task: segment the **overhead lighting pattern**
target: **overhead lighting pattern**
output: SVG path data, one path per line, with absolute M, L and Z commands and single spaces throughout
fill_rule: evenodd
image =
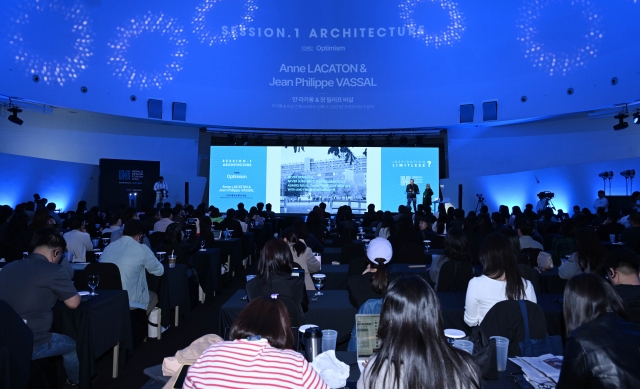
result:
M 126 81 L 127 87 L 138 87 L 142 89 L 153 87 L 162 88 L 163 84 L 173 81 L 175 74 L 183 70 L 182 64 L 186 53 L 187 41 L 185 37 L 183 28 L 177 24 L 177 19 L 168 17 L 163 14 L 154 14 L 149 11 L 146 15 L 130 19 L 125 26 L 117 27 L 117 37 L 107 44 L 114 51 L 107 62 L 114 70 L 113 75 Z M 150 70 L 137 68 L 134 63 L 127 60 L 127 54 L 132 42 L 144 34 L 157 34 L 168 41 L 169 56 L 171 57 L 171 62 L 159 66 L 160 70 Z
M 19 118 L 18 117 L 17 115 L 23 111 L 19 108 L 14 106 L 15 107 L 8 108 L 7 111 L 11 112 L 11 116 L 10 114 L 8 118 L 9 121 L 18 125 L 22 125 L 23 124 L 23 120 Z
M 620 130 L 626 129 L 629 125 L 628 123 L 623 120 L 629 116 L 625 113 L 622 112 L 615 116 L 614 115 L 614 119 L 616 119 L 620 122 L 612 127 L 615 131 Z
M 16 62 L 25 66 L 27 74 L 39 76 L 46 85 L 56 84 L 63 86 L 70 81 L 75 81 L 80 73 L 85 70 L 87 66 L 86 62 L 93 54 L 93 34 L 91 30 L 91 20 L 85 7 L 80 1 L 71 1 L 53 0 L 45 2 L 37 1 L 24 1 L 11 4 L 15 8 L 16 16 L 11 18 L 8 24 L 10 30 L 8 43 L 13 49 Z M 49 47 L 43 47 L 39 51 L 39 45 L 46 45 L 46 41 L 42 43 L 28 37 L 32 30 L 42 28 L 38 23 L 38 18 L 41 14 L 45 17 L 55 19 L 64 25 L 62 32 L 70 32 L 73 37 L 73 45 L 52 55 L 46 55 L 40 54 L 48 51 Z
M 463 13 L 458 8 L 457 2 L 446 0 L 405 0 L 400 2 L 399 6 L 400 10 L 400 17 L 404 22 L 405 28 L 415 28 L 416 32 L 413 37 L 424 42 L 426 46 L 432 46 L 436 48 L 446 45 L 450 46 L 461 40 L 462 35 L 465 30 Z M 449 16 L 449 24 L 442 31 L 435 33 L 418 32 L 418 24 L 415 19 L 415 10 L 416 6 L 424 2 L 430 2 L 441 7 Z
M 257 9 L 256 1 L 250 0 L 245 1 L 243 8 L 244 12 L 240 19 L 236 29 L 230 29 L 228 34 L 223 34 L 220 32 L 214 32 L 208 24 L 207 17 L 214 9 L 216 3 L 220 3 L 225 0 L 206 0 L 196 7 L 196 14 L 193 19 L 193 33 L 197 36 L 201 43 L 211 46 L 215 44 L 225 44 L 230 41 L 234 41 L 238 38 L 239 32 L 247 30 L 247 25 L 253 22 L 254 18 L 254 14 Z
M 582 67 L 591 59 L 596 58 L 598 51 L 598 47 L 603 38 L 603 34 L 600 28 L 601 24 L 601 15 L 590 0 L 574 0 L 561 2 L 570 5 L 573 12 L 579 13 L 588 26 L 587 30 L 583 33 L 583 42 L 575 42 L 575 46 L 569 49 L 560 51 L 552 51 L 547 48 L 547 43 L 540 41 L 538 36 L 540 32 L 539 21 L 545 12 L 551 12 L 547 8 L 560 2 L 554 0 L 529 0 L 520 8 L 521 18 L 516 26 L 519 30 L 518 40 L 524 45 L 525 58 L 531 61 L 534 67 L 545 71 L 551 76 L 558 74 L 565 75 L 576 67 Z

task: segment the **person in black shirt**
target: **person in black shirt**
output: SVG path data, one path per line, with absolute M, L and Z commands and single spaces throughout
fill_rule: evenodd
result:
M 415 213 L 417 211 L 416 204 L 416 195 L 420 193 L 419 188 L 416 184 L 415 184 L 413 179 L 410 179 L 410 183 L 408 184 L 406 188 L 407 200 L 407 207 L 411 208 L 411 204 L 413 204 L 413 209 Z
M 621 248 L 612 250 L 607 254 L 604 265 L 605 275 L 624 302 L 629 317 L 632 321 L 640 323 L 640 280 L 639 276 L 640 264 L 640 257 L 634 252 L 628 249 Z
M 242 238 L 243 234 L 242 227 L 240 223 L 236 218 L 236 211 L 232 208 L 227 210 L 225 219 L 218 224 L 218 229 L 224 231 L 227 229 L 232 232 L 232 238 Z

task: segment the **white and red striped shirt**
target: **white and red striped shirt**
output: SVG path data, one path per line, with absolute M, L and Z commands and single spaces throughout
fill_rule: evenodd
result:
M 239 340 L 215 343 L 208 348 L 189 369 L 182 388 L 189 389 L 216 388 L 241 389 L 269 388 L 288 389 L 329 389 L 322 379 L 308 363 L 302 355 L 292 350 L 282 350 L 270 346 L 265 338 L 257 341 Z

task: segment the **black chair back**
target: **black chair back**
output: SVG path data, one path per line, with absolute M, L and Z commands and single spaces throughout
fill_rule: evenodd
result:
M 366 256 L 366 251 L 365 253 L 364 245 L 360 243 L 351 243 L 353 244 L 348 244 L 342 247 L 340 254 L 340 264 L 350 264 L 353 259 L 357 258 L 361 258 Z
M 393 261 L 397 263 L 408 264 L 416 264 L 425 265 L 427 261 L 425 257 L 424 250 L 424 245 L 421 243 L 411 243 L 399 245 L 399 250 L 393 253 Z
M 532 267 L 538 267 L 537 260 L 539 254 L 542 250 L 534 248 L 526 248 L 521 250 L 521 252 L 520 263 L 528 265 Z
M 519 343 L 524 340 L 524 323 L 521 311 L 520 306 L 517 300 L 505 300 L 494 305 L 485 316 L 480 325 L 481 329 L 488 337 L 495 336 L 501 336 L 509 339 L 509 349 L 508 353 L 509 357 L 519 356 L 521 355 Z M 530 339 L 544 339 L 548 336 L 545 316 L 541 307 L 535 303 L 529 301 L 525 301 L 529 323 Z
M 0 387 L 7 388 L 22 388 L 26 387 L 29 377 L 30 366 L 33 349 L 33 333 L 11 306 L 7 302 L 0 300 L 0 342 L 0 380 Z
M 164 232 L 157 231 L 152 233 L 149 237 L 149 241 L 151 246 L 151 248 L 157 248 L 161 245 L 164 240 L 166 233 Z
M 87 265 L 84 272 L 86 276 L 95 274 L 100 276 L 99 288 L 107 290 L 122 290 L 122 282 L 120 272 L 118 266 L 112 263 L 99 263 L 95 262 Z
M 538 271 L 534 270 L 530 265 L 522 263 L 518 265 L 522 274 L 523 278 L 531 282 L 534 288 L 536 295 L 540 294 L 540 289 L 539 282 Z

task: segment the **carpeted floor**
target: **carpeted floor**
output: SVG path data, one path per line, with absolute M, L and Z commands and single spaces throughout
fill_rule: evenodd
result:
M 200 304 L 192 310 L 189 320 L 181 323 L 178 327 L 172 327 L 163 333 L 161 340 L 151 339 L 139 346 L 128 361 L 126 367 L 120 370 L 119 377 L 115 379 L 111 378 L 112 370 L 112 353 L 107 353 L 97 363 L 97 374 L 94 378 L 92 385 L 93 389 L 140 389 L 149 379 L 144 375 L 143 370 L 148 367 L 161 364 L 165 357 L 174 355 L 179 350 L 187 346 L 194 340 L 206 334 L 217 333 L 220 308 L 238 289 L 244 288 L 246 281 L 245 274 L 255 274 L 256 260 L 248 271 L 242 270 L 232 279 L 227 279 L 227 283 L 221 291 L 210 304 L 204 305 Z

